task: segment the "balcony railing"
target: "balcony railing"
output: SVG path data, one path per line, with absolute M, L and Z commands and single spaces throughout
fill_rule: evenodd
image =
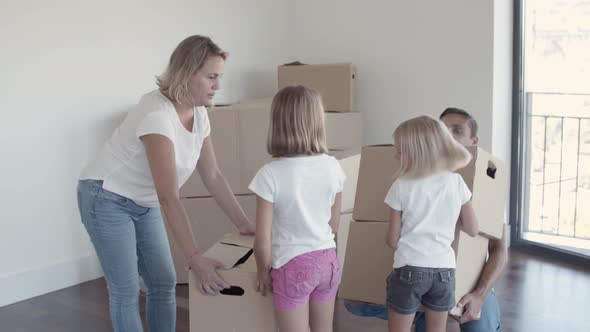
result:
M 527 94 L 526 111 L 527 152 L 526 165 L 527 187 L 526 197 L 528 217 L 524 224 L 524 231 L 590 240 L 590 94 L 541 93 L 531 92 Z

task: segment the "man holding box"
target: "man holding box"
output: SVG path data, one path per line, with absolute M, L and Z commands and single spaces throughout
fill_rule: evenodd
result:
M 506 234 L 504 229 L 501 240 L 490 239 L 488 249 L 488 259 L 484 267 L 476 287 L 459 301 L 457 305 L 464 308 L 464 314 L 459 317 L 455 317 L 461 325 L 461 332 L 482 332 L 501 331 L 500 314 L 499 306 L 492 287 L 498 279 L 506 263 L 508 255 L 506 241 Z M 446 124 L 457 141 L 466 146 L 473 146 L 478 144 L 478 125 L 475 119 L 466 111 L 456 108 L 447 108 L 440 116 L 440 120 Z M 422 311 L 416 314 L 415 325 L 415 332 L 426 332 L 425 316 Z

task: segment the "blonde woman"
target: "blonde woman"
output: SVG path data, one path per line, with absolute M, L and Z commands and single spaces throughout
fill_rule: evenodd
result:
M 387 279 L 387 301 L 389 321 L 389 331 L 410 331 L 415 314 L 420 305 L 424 305 L 427 331 L 445 331 L 448 312 L 455 306 L 455 256 L 451 244 L 454 239 L 454 231 L 458 221 L 463 231 L 472 236 L 476 236 L 478 232 L 478 225 L 471 203 L 471 193 L 460 175 L 452 172 L 469 164 L 471 156 L 465 148 L 454 140 L 447 128 L 442 122 L 429 116 L 422 116 L 403 122 L 393 133 L 395 148 L 401 164 L 396 177 L 384 201 L 391 207 L 389 229 L 386 241 L 389 246 L 395 250 L 394 257 L 393 271 Z
M 128 332 L 143 331 L 139 310 L 139 275 L 143 276 L 147 289 L 146 312 L 149 331 L 176 331 L 175 272 L 162 217 L 166 219 L 186 258 L 186 265 L 200 281 L 203 293 L 214 294 L 229 285 L 215 272 L 220 263 L 203 256 L 194 238 L 187 214 L 179 198 L 179 189 L 196 167 L 209 191 L 242 234 L 254 234 L 254 226 L 250 223 L 218 168 L 210 136 L 210 127 L 205 106 L 210 105 L 220 85 L 226 54 L 206 36 L 191 36 L 182 41 L 172 54 L 166 71 L 156 80 L 159 88 L 144 95 L 109 139 L 97 157 L 82 172 L 78 186 L 78 203 L 82 221 L 93 243 L 103 269 L 108 288 L 110 314 L 114 330 Z
M 340 220 L 341 194 L 346 177 L 336 158 L 326 155 L 324 112 L 318 91 L 301 86 L 283 88 L 273 98 L 267 148 L 272 156 L 278 158 L 262 167 L 252 181 L 249 187 L 257 196 L 256 235 L 254 249 L 258 270 L 258 290 L 264 294 L 272 289 L 276 316 L 280 331 L 332 331 L 335 298 L 340 280 L 340 265 L 336 254 L 334 237 Z

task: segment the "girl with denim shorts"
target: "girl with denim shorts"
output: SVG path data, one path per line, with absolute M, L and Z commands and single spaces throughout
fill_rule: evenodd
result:
M 336 253 L 334 237 L 340 218 L 341 193 L 345 179 L 344 173 L 337 160 L 333 157 L 326 155 L 324 112 L 318 91 L 300 86 L 282 88 L 273 99 L 267 145 L 268 152 L 277 159 L 263 166 L 253 179 L 249 187 L 257 196 L 256 235 L 254 249 L 258 270 L 258 290 L 264 294 L 272 289 L 276 318 L 281 331 L 332 331 L 335 298 L 340 280 L 340 267 Z
M 448 312 L 455 306 L 455 254 L 451 246 L 457 224 L 469 235 L 476 236 L 478 232 L 478 227 L 471 201 L 471 193 L 460 175 L 452 172 L 469 164 L 471 155 L 465 148 L 454 140 L 447 128 L 442 122 L 429 116 L 422 116 L 404 122 L 395 130 L 393 135 L 399 166 L 394 182 L 388 192 L 384 202 L 391 207 L 389 230 L 387 236 L 387 244 L 395 250 L 393 272 L 388 276 L 386 290 L 389 321 L 389 331 L 410 331 L 416 311 L 422 305 L 425 311 L 427 331 L 445 331 Z

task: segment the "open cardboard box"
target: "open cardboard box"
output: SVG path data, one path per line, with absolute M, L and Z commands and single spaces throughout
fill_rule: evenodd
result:
M 256 291 L 257 271 L 252 249 L 254 237 L 250 236 L 244 236 L 232 233 L 227 235 L 205 252 L 204 256 L 219 260 L 223 265 L 223 269 L 218 270 L 220 274 L 232 287 L 216 296 L 205 295 L 200 290 L 200 285 L 194 274 L 189 273 L 189 302 L 190 332 L 205 331 L 228 332 L 276 332 L 277 328 L 275 321 L 272 294 L 262 295 Z
M 194 236 L 203 252 L 213 245 L 225 234 L 238 231 L 234 225 L 224 213 L 212 197 L 203 197 L 199 198 L 185 198 L 180 200 L 187 212 Z M 188 283 L 188 273 L 185 268 L 185 257 L 175 239 L 170 232 L 168 225 L 165 223 L 172 255 L 175 267 L 177 283 L 182 284 Z M 240 195 L 235 197 L 243 208 L 246 215 L 252 222 L 255 222 L 256 212 L 256 195 Z

